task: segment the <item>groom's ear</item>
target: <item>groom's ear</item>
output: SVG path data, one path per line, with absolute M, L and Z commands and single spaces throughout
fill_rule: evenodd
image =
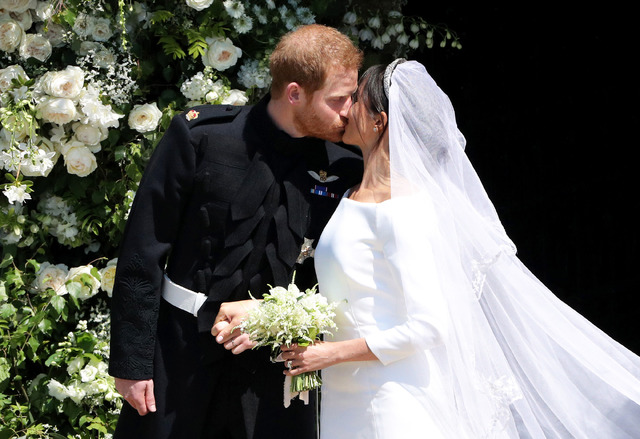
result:
M 285 96 L 288 102 L 293 105 L 302 105 L 304 98 L 304 90 L 299 84 L 295 82 L 290 82 L 287 86 L 285 90 Z

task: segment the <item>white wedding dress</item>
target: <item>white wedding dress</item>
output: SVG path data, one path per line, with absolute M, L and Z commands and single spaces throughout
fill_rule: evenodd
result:
M 457 127 L 452 104 L 420 63 L 409 61 L 390 65 L 385 76 L 385 92 L 389 99 L 389 135 L 391 198 L 381 203 L 362 203 L 344 197 L 323 232 L 314 253 L 320 293 L 332 301 L 344 301 L 337 311 L 337 329 L 329 340 L 364 338 L 378 360 L 341 363 L 322 370 L 320 438 L 326 439 L 640 439 L 640 357 L 615 341 L 554 295 L 520 262 L 491 202 L 464 151 L 465 140 Z
M 415 248 L 415 255 L 406 254 L 407 242 L 401 259 L 397 251 L 398 244 L 391 218 L 404 218 L 403 228 L 415 228 L 402 236 L 414 236 L 419 243 L 429 242 L 428 234 L 436 232 L 433 212 L 416 211 L 414 196 L 394 198 L 380 203 L 363 203 L 344 197 L 320 238 L 315 253 L 319 290 L 330 301 L 343 301 L 338 308 L 336 319 L 338 329 L 325 340 L 336 341 L 363 337 L 379 361 L 346 362 L 322 370 L 321 409 L 321 439 L 376 439 L 445 438 L 436 421 L 446 419 L 442 409 L 447 406 L 440 385 L 440 375 L 435 359 L 442 346 L 442 333 L 447 330 L 446 305 L 442 298 L 431 248 Z M 404 292 L 411 289 L 420 291 L 423 300 L 408 307 Z

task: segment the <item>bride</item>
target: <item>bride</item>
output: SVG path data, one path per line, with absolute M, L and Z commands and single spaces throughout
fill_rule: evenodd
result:
M 282 347 L 287 376 L 322 369 L 320 430 L 322 439 L 494 438 L 577 439 L 640 439 L 640 358 L 619 344 L 553 295 L 516 257 L 515 247 L 505 232 L 493 206 L 464 151 L 465 139 L 458 130 L 451 102 L 420 63 L 398 59 L 388 66 L 375 66 L 364 72 L 352 106 L 343 141 L 361 147 L 365 165 L 363 182 L 346 193 L 319 240 L 314 257 L 320 292 L 332 301 L 342 301 L 335 318 L 338 327 L 333 336 L 309 346 Z M 222 305 L 229 312 L 212 332 L 234 354 L 251 347 L 246 335 L 231 331 L 242 314 Z
M 283 348 L 283 358 L 290 366 L 287 376 L 323 369 L 321 432 L 322 439 L 355 438 L 564 438 L 605 439 L 640 438 L 640 358 L 613 340 L 557 298 L 521 264 L 475 171 L 464 153 L 465 140 L 457 128 L 452 104 L 420 63 L 398 60 L 388 66 L 375 66 L 363 73 L 342 141 L 361 147 L 366 170 L 361 184 L 348 191 L 321 236 L 314 256 L 320 292 L 332 301 L 344 301 L 337 314 L 335 335 L 311 346 Z

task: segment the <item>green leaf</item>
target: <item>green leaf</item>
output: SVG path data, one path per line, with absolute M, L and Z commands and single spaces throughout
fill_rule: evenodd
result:
M 153 12 L 149 20 L 151 24 L 158 24 L 170 20 L 174 15 L 171 11 L 165 10 L 159 10 Z
M 56 295 L 52 297 L 50 302 L 52 306 L 58 314 L 58 315 L 62 315 L 64 310 L 65 310 L 66 305 L 66 301 L 63 297 L 63 296 Z
M 10 365 L 9 361 L 5 358 L 4 357 L 0 357 L 0 382 L 4 381 L 10 377 Z
M 183 59 L 186 55 L 186 54 L 178 42 L 174 37 L 170 36 L 164 36 L 159 39 L 159 41 L 162 46 L 164 51 L 167 55 L 171 55 L 173 59 Z
M 5 268 L 12 264 L 13 260 L 13 256 L 11 254 L 7 254 L 4 258 L 0 264 L 0 269 Z
M 13 305 L 9 303 L 6 303 L 0 306 L 0 317 L 4 318 L 6 319 L 15 314 L 16 314 L 17 310 Z
M 49 356 L 45 362 L 45 366 L 49 367 L 53 365 L 59 365 L 63 364 L 64 357 L 64 353 L 61 351 L 57 351 L 55 352 Z

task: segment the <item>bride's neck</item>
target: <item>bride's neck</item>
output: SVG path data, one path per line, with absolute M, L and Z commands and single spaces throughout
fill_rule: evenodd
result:
M 362 181 L 355 191 L 355 197 L 364 201 L 372 201 L 379 202 L 390 198 L 390 167 L 388 143 L 384 142 L 372 150 L 363 153 L 364 170 Z

